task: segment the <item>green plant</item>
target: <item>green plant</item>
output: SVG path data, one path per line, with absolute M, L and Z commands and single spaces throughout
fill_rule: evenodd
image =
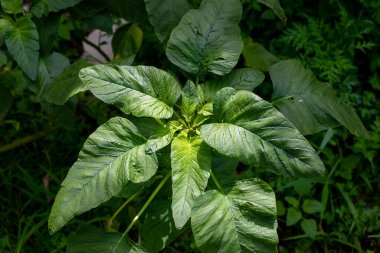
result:
M 284 176 L 298 177 L 321 176 L 324 172 L 324 165 L 313 148 L 302 134 L 309 134 L 342 124 L 357 135 L 367 135 L 366 131 L 353 110 L 338 99 L 329 85 L 319 82 L 311 72 L 292 60 L 278 62 L 269 68 L 274 90 L 272 104 L 250 92 L 264 81 L 264 74 L 254 69 L 233 69 L 237 63 L 243 47 L 238 24 L 242 11 L 239 1 L 204 0 L 198 10 L 184 11 L 175 16 L 177 20 L 164 27 L 153 14 L 164 16 L 166 10 L 151 9 L 151 21 L 159 38 L 166 43 L 166 54 L 169 60 L 182 71 L 187 80 L 183 88 L 174 76 L 152 66 L 136 66 L 100 65 L 84 68 L 78 73 L 82 82 L 56 82 L 47 90 L 47 100 L 61 103 L 81 91 L 90 90 L 97 98 L 120 109 L 129 118 L 115 117 L 99 127 L 86 141 L 77 161 L 70 170 L 55 200 L 49 219 L 49 229 L 53 234 L 75 216 L 98 206 L 115 196 L 126 195 L 128 199 L 109 220 L 109 230 L 115 230 L 113 222 L 122 209 L 147 188 L 155 188 L 123 233 L 107 233 L 95 228 L 90 228 L 79 233 L 68 246 L 68 252 L 108 250 L 112 252 L 139 252 L 144 251 L 126 236 L 147 210 L 141 229 L 140 243 L 145 249 L 155 252 L 165 247 L 190 220 L 196 245 L 204 252 L 273 252 L 277 250 L 278 239 L 275 195 L 270 186 L 259 178 L 244 178 L 226 186 L 218 182 L 222 176 L 210 165 L 220 157 L 230 160 L 237 160 L 252 167 L 254 172 L 257 166 Z M 147 208 L 169 179 L 172 183 L 171 192 L 163 197 L 171 196 L 171 201 L 160 200 L 151 210 Z M 162 178 L 161 183 L 155 184 L 156 178 Z M 236 170 L 231 166 L 231 175 Z M 210 176 L 213 183 L 207 183 Z

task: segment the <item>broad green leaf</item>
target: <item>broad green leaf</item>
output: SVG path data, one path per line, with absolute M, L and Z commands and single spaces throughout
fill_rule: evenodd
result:
M 282 8 L 279 0 L 256 0 L 259 2 L 267 6 L 272 9 L 275 14 L 285 23 L 286 22 L 286 18 L 284 10 Z
M 143 31 L 139 28 L 137 24 L 127 24 L 117 29 L 113 36 L 112 41 L 112 45 L 113 51 L 115 55 L 115 59 L 112 61 L 119 64 L 121 61 L 122 65 L 131 65 L 134 59 L 142 44 L 143 38 Z
M 225 87 L 232 87 L 238 90 L 246 90 L 251 91 L 254 89 L 264 81 L 265 76 L 262 72 L 252 69 L 247 68 L 241 69 L 234 70 L 228 74 L 223 76 L 219 78 L 213 79 L 204 83 L 203 88 L 204 86 L 205 100 L 211 100 L 217 92 L 221 89 Z
M 73 236 L 68 241 L 66 253 L 82 253 L 86 252 L 97 253 L 145 253 L 145 251 L 140 247 L 136 245 L 128 238 L 122 238 L 122 233 L 108 233 L 94 226 L 88 226 L 81 229 Z
M 146 7 L 149 17 L 150 22 L 154 28 L 156 34 L 158 38 L 163 43 L 169 36 L 174 27 L 178 25 L 182 17 L 190 8 L 189 3 L 185 0 L 145 0 Z
M 201 104 L 202 102 L 202 96 L 199 92 L 199 91 L 195 85 L 192 81 L 188 81 L 182 91 L 182 97 L 181 112 L 184 117 L 188 123 L 192 122 L 192 121 L 196 115 L 196 111 Z
M 56 45 L 57 43 L 58 30 L 60 26 L 60 20 L 61 14 L 55 14 L 53 15 L 49 15 L 49 16 L 38 19 L 35 20 L 36 25 L 39 33 L 40 49 L 41 55 L 48 54 L 49 54 Z
M 280 60 L 264 48 L 261 44 L 253 42 L 251 38 L 246 38 L 244 41 L 244 47 L 242 53 L 245 63 L 246 66 L 255 69 L 266 72 L 268 72 L 270 66 L 279 61 Z
M 145 152 L 147 140 L 141 135 L 136 127 L 128 120 L 120 117 L 116 117 L 111 119 L 96 130 L 86 141 L 80 153 L 77 161 L 70 169 L 67 176 L 63 182 L 60 190 L 57 195 L 49 218 L 49 229 L 52 234 L 62 227 L 73 217 L 97 206 L 119 193 L 124 185 L 130 181 L 137 183 L 146 181 L 156 173 L 157 167 L 157 159 L 154 153 L 148 154 Z
M 287 226 L 291 226 L 295 224 L 300 220 L 302 219 L 302 214 L 299 210 L 294 208 L 295 207 L 289 207 L 287 211 L 286 224 Z
M 51 12 L 57 12 L 57 11 L 71 7 L 77 4 L 83 0 L 63 0 L 65 1 L 59 0 L 38 0 L 40 1 L 35 1 L 35 3 L 33 3 L 31 11 L 33 15 L 39 18 Z
M 186 223 L 190 217 L 191 213 L 191 209 L 194 201 L 204 190 L 206 188 L 208 179 L 210 175 L 211 158 L 209 149 L 199 136 L 187 136 L 183 133 L 181 133 L 172 141 L 171 152 L 172 178 L 172 193 L 173 191 L 172 205 L 173 217 L 177 228 L 182 228 Z
M 98 66 L 89 67 L 81 70 L 79 75 L 84 84 L 88 86 L 93 94 L 105 103 L 113 104 L 126 114 L 130 113 L 138 117 L 170 118 L 173 114 L 173 110 L 172 106 L 176 103 L 181 93 L 180 86 L 174 77 L 164 71 L 154 67 L 144 66 L 133 66 L 96 65 Z
M 4 33 L 6 29 L 11 23 L 6 19 L 0 19 L 0 48 L 4 43 Z
M 67 102 L 69 98 L 80 92 L 85 91 L 89 89 L 86 85 L 84 85 L 78 76 L 79 71 L 83 68 L 90 66 L 90 64 L 84 61 L 80 60 L 75 62 L 71 65 L 65 68 L 63 72 L 60 75 L 53 79 L 51 83 L 47 86 L 45 94 L 45 98 L 48 102 L 60 105 L 62 105 Z
M 163 249 L 174 240 L 178 233 L 178 231 L 175 226 L 172 214 L 171 205 L 171 201 L 167 200 L 159 200 L 151 203 L 146 212 L 142 230 L 141 235 L 141 244 L 148 252 L 153 253 L 158 252 Z
M 274 93 L 273 91 L 274 104 L 304 135 L 311 134 L 327 129 L 331 127 L 335 127 L 341 124 L 347 128 L 353 134 L 366 137 L 368 133 L 364 126 L 352 107 L 344 103 L 337 97 L 335 92 L 329 84 L 318 81 L 311 70 L 305 69 L 297 60 L 286 60 L 271 66 L 269 73 L 273 83 Z
M 301 227 L 302 229 L 308 237 L 313 238 L 317 235 L 317 225 L 315 220 L 313 219 L 303 219 L 301 223 Z
M 53 53 L 47 57 L 43 58 L 40 59 L 40 62 L 38 68 L 38 74 L 36 82 L 38 85 L 36 93 L 41 97 L 45 92 L 47 87 L 51 82 L 53 78 L 57 77 L 70 63 L 68 58 L 61 54 L 55 52 Z
M 239 0 L 204 0 L 199 9 L 188 11 L 183 17 L 177 27 L 173 29 L 167 44 L 166 51 L 166 55 L 171 62 L 180 68 L 193 75 L 202 75 L 207 72 L 211 72 L 218 75 L 223 75 L 229 73 L 233 67 L 237 64 L 243 45 L 240 35 L 240 30 L 238 24 L 242 14 L 242 8 Z
M 22 12 L 23 8 L 23 0 L 1 0 L 1 6 L 4 12 L 12 14 L 16 14 Z
M 291 196 L 287 196 L 286 195 L 285 200 L 294 207 L 297 208 L 299 205 L 299 201 L 295 198 Z
M 238 181 L 229 192 L 223 193 L 214 190 L 205 192 L 195 200 L 191 216 L 191 223 L 195 241 L 198 247 L 204 252 L 223 252 L 227 253 L 260 252 L 264 253 L 271 252 L 277 252 L 278 237 L 277 234 L 277 223 L 275 194 L 269 185 L 259 179 L 248 179 L 250 180 Z
M 303 202 L 302 209 L 305 213 L 314 214 L 312 213 L 317 213 L 322 211 L 322 205 L 320 201 L 309 199 L 308 199 Z
M 26 74 L 30 79 L 35 80 L 37 76 L 38 67 L 39 49 L 39 38 L 36 26 L 30 18 L 29 16 L 25 16 L 18 18 L 16 23 L 9 26 L 5 29 L 4 36 L 6 45 L 9 52 L 21 68 Z
M 270 104 L 251 92 L 242 90 L 238 91 L 232 88 L 224 88 L 216 94 L 214 101 L 214 122 L 223 122 L 208 124 L 201 127 L 201 135 L 204 141 L 219 152 L 225 155 L 254 166 L 259 166 L 275 172 L 290 176 L 320 176 L 326 171 L 322 162 L 315 151 L 309 143 L 287 119 Z

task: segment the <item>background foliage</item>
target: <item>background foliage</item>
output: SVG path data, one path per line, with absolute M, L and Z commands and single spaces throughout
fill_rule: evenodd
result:
M 109 231 L 128 225 L 147 197 L 140 193 L 112 224 L 106 222 L 122 203 L 122 199 L 113 199 L 100 207 L 78 217 L 56 234 L 49 236 L 47 230 L 47 218 L 55 195 L 68 169 L 74 163 L 86 137 L 99 125 L 118 113 L 116 109 L 103 105 L 86 92 L 58 107 L 45 99 L 52 81 L 69 84 L 80 80 L 71 77 L 83 67 L 96 62 L 79 60 L 83 52 L 83 42 L 99 51 L 102 45 L 88 41 L 87 35 L 94 29 L 100 29 L 106 35 L 114 35 L 112 45 L 115 56 L 112 60 L 103 53 L 101 61 L 138 65 L 143 64 L 166 68 L 170 66 L 160 42 L 166 40 L 165 34 L 157 34 L 149 23 L 144 1 L 135 0 L 89 1 L 67 1 L 63 4 L 50 4 L 55 1 L 10 1 L 2 0 L 0 14 L 0 185 L 2 194 L 0 208 L 2 223 L 0 230 L 0 252 L 64 252 L 67 244 L 78 230 L 89 224 L 105 227 Z M 246 38 L 242 56 L 238 66 L 249 66 L 268 71 L 268 65 L 281 59 L 297 58 L 313 70 L 319 80 L 329 82 L 347 102 L 354 106 L 369 132 L 371 138 L 365 139 L 353 136 L 341 127 L 307 136 L 319 152 L 329 173 L 322 179 L 301 179 L 293 181 L 261 172 L 260 177 L 271 184 L 276 193 L 279 224 L 280 252 L 375 252 L 380 250 L 380 208 L 379 185 L 380 107 L 377 98 L 380 87 L 380 46 L 377 42 L 380 36 L 380 2 L 376 0 L 339 1 L 335 0 L 305 1 L 280 1 L 283 9 L 266 7 L 271 1 L 243 0 L 243 17 L 240 26 Z M 185 227 L 165 251 L 169 252 L 197 252 L 189 227 Z M 236 177 L 253 174 L 250 169 L 238 164 Z M 259 86 L 261 94 L 271 94 L 271 87 L 266 74 L 267 85 Z M 11 41 L 13 33 L 19 33 L 19 41 Z M 190 6 L 197 7 L 200 1 L 188 1 Z M 131 21 L 125 25 L 120 19 Z M 26 49 L 21 54 L 20 47 Z

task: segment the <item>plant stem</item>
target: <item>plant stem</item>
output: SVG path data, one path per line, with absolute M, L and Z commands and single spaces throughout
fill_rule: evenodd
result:
M 141 208 L 139 212 L 134 218 L 119 240 L 114 249 L 117 249 L 118 246 L 122 240 L 125 236 L 131 229 L 148 206 L 156 195 L 166 182 L 169 178 L 171 175 L 171 171 L 169 171 L 169 172 L 163 179 L 145 203 L 143 207 Z
M 165 126 L 165 123 L 161 120 L 162 119 L 154 118 L 161 126 Z
M 211 176 L 219 191 L 224 194 L 224 192 L 222 188 L 214 174 L 212 170 L 211 171 Z
M 31 135 L 25 137 L 14 141 L 10 143 L 0 147 L 0 153 L 8 151 L 18 147 L 34 141 L 43 137 L 44 137 L 57 128 L 52 128 L 41 132 Z
M 181 119 L 181 117 L 174 109 L 173 111 L 174 115 L 179 119 Z
M 113 215 L 108 221 L 108 225 L 111 225 L 113 221 L 122 210 L 141 192 L 141 190 L 139 191 L 131 196 L 131 197 L 126 200 Z
M 198 86 L 199 82 L 199 75 L 197 75 L 196 78 L 195 85 Z
M 105 59 L 105 60 L 109 62 L 110 61 L 112 60 L 108 57 L 108 55 L 100 48 L 101 47 L 97 45 L 90 41 L 85 38 L 84 37 L 83 41 L 92 47 L 100 53 Z

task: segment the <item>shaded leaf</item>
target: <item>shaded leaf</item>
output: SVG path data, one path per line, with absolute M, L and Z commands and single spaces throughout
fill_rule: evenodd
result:
M 131 65 L 136 55 L 142 44 L 143 38 L 143 31 L 139 28 L 137 24 L 128 24 L 118 28 L 114 34 L 112 40 L 112 45 L 113 51 L 115 55 L 115 59 L 112 62 L 119 64 L 122 63 L 122 65 Z
M 262 252 L 264 253 L 277 251 L 278 236 L 277 235 L 277 222 L 275 196 L 273 190 L 264 182 L 258 179 L 248 179 L 250 180 L 238 181 L 228 193 L 224 194 L 214 190 L 205 192 L 195 200 L 192 210 L 191 221 L 194 238 L 197 245 L 203 252 Z
M 265 76 L 262 72 L 247 68 L 242 69 L 238 69 L 234 70 L 228 74 L 221 77 L 213 79 L 204 83 L 203 88 L 204 86 L 205 100 L 211 100 L 217 92 L 221 89 L 225 87 L 232 87 L 238 90 L 246 90 L 251 91 L 254 89 L 264 81 Z
M 41 55 L 50 53 L 56 44 L 57 44 L 56 39 L 58 35 L 58 31 L 60 24 L 60 14 L 56 14 L 52 15 L 49 15 L 49 16 L 38 19 L 35 20 L 39 35 L 40 47 Z
M 303 219 L 301 223 L 301 227 L 304 232 L 305 232 L 308 237 L 313 238 L 317 235 L 317 225 L 315 220 L 313 219 Z
M 331 127 L 335 127 L 341 124 L 347 128 L 352 133 L 359 136 L 368 136 L 368 133 L 364 126 L 352 107 L 344 103 L 337 97 L 335 92 L 329 84 L 318 81 L 311 70 L 306 70 L 297 60 L 286 60 L 271 66 L 269 74 L 272 80 L 274 89 L 273 98 L 276 100 L 272 103 L 304 134 L 312 134 L 326 129 Z
M 113 104 L 126 114 L 130 113 L 138 117 L 170 118 L 173 113 L 172 107 L 178 99 L 181 93 L 181 89 L 176 79 L 164 71 L 154 67 L 144 66 L 138 66 L 96 65 L 98 66 L 89 67 L 81 70 L 79 75 L 84 84 L 88 86 L 93 94 L 101 100 L 109 104 Z
M 65 1 L 59 0 L 38 0 L 40 1 L 35 1 L 35 3 L 33 3 L 31 11 L 33 15 L 39 18 L 51 12 L 57 12 L 57 11 L 71 7 L 77 4 L 83 0 L 63 0 Z
M 172 214 L 171 205 L 171 201 L 165 200 L 159 200 L 151 203 L 146 212 L 141 235 L 142 245 L 147 251 L 153 253 L 158 252 L 163 249 L 175 239 L 178 233 L 178 231 L 175 226 Z
M 4 34 L 5 30 L 11 23 L 6 19 L 0 19 L 0 45 L 1 47 L 4 43 Z
M 287 119 L 270 104 L 251 92 L 242 90 L 238 91 L 232 88 L 224 88 L 215 95 L 214 102 L 214 122 L 223 122 L 208 124 L 201 127 L 201 136 L 206 143 L 222 154 L 236 159 L 250 165 L 259 166 L 275 172 L 290 176 L 320 176 L 326 171 L 322 162 L 315 151 L 309 143 Z
M 287 196 L 286 195 L 285 200 L 294 207 L 297 208 L 299 205 L 299 201 L 295 198 L 291 196 Z
M 66 253 L 82 253 L 86 252 L 97 253 L 144 253 L 145 251 L 140 247 L 136 245 L 128 238 L 122 238 L 122 233 L 108 233 L 94 226 L 88 226 L 81 229 L 73 236 L 68 241 Z
M 147 140 L 141 135 L 136 127 L 129 121 L 123 118 L 115 117 L 99 127 L 86 141 L 79 155 L 78 159 L 70 169 L 67 176 L 63 182 L 60 190 L 57 195 L 49 218 L 49 231 L 53 233 L 62 227 L 73 217 L 95 207 L 108 200 L 119 193 L 127 182 L 131 181 L 137 183 L 146 181 L 153 176 L 156 172 L 158 164 L 155 154 L 149 154 L 145 153 L 146 144 Z
M 303 202 L 302 209 L 305 213 L 314 214 L 312 213 L 317 213 L 322 211 L 322 206 L 321 202 L 320 202 L 316 200 L 308 199 Z
M 282 8 L 279 0 L 256 0 L 259 2 L 267 6 L 272 9 L 275 14 L 284 22 L 286 22 L 286 18 L 284 10 Z
M 240 30 L 238 25 L 242 12 L 242 8 L 239 0 L 204 0 L 199 9 L 188 11 L 183 17 L 177 27 L 173 29 L 167 44 L 166 51 L 166 55 L 171 62 L 180 68 L 193 75 L 202 75 L 207 72 L 211 72 L 218 75 L 223 75 L 230 72 L 233 67 L 237 64 L 243 45 L 240 35 Z
M 289 207 L 287 211 L 286 224 L 287 226 L 291 226 L 297 223 L 302 217 L 302 213 L 298 210 L 292 207 Z
M 36 93 L 39 94 L 40 99 L 43 94 L 44 94 L 47 87 L 51 82 L 53 78 L 57 77 L 70 63 L 68 58 L 65 56 L 59 53 L 54 52 L 50 55 L 44 58 L 40 59 L 40 62 L 38 68 L 38 74 L 36 82 L 38 85 Z
M 75 62 L 71 65 L 65 68 L 63 72 L 58 76 L 47 86 L 45 94 L 45 98 L 48 102 L 56 104 L 61 105 L 68 101 L 69 98 L 80 92 L 85 91 L 89 89 L 86 85 L 84 85 L 78 76 L 79 71 L 83 68 L 90 66 L 90 64 L 84 61 L 80 60 Z
M 30 79 L 35 80 L 37 76 L 38 67 L 39 49 L 39 37 L 36 26 L 30 18 L 29 16 L 24 16 L 19 18 L 15 24 L 10 25 L 5 29 L 4 36 L 6 45 L 9 52 L 21 68 L 26 74 Z
M 182 17 L 190 8 L 189 3 L 185 0 L 145 0 L 146 7 L 149 17 L 150 22 L 154 28 L 156 34 L 158 38 L 163 43 L 169 36 L 174 27 L 178 25 Z
M 279 59 L 264 48 L 261 44 L 253 42 L 251 38 L 246 38 L 244 41 L 244 47 L 242 53 L 244 58 L 245 64 L 248 67 L 262 71 L 268 72 L 270 66 L 279 61 Z
M 22 12 L 23 8 L 23 0 L 1 0 L 1 6 L 4 12 L 8 13 L 15 14 Z
M 172 143 L 171 150 L 172 180 L 172 188 L 173 194 L 172 205 L 173 217 L 177 228 L 182 228 L 190 218 L 191 210 L 194 200 L 203 192 L 207 185 L 207 182 L 210 175 L 211 158 L 209 149 L 199 136 L 195 136 L 189 137 L 184 134 L 179 134 L 178 137 L 174 138 Z

